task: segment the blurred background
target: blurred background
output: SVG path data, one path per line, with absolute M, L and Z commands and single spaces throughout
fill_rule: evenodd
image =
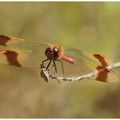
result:
M 103 54 L 109 58 L 114 62 L 116 62 L 120 60 L 119 48 L 120 44 L 120 3 L 115 2 L 72 2 L 59 2 L 50 2 L 52 3 L 44 2 L 4 2 L 0 2 L 0 33 L 5 35 L 12 36 L 25 39 L 25 42 L 20 45 L 12 46 L 18 48 L 25 50 L 33 50 L 32 54 L 29 56 L 29 60 L 32 60 L 31 65 L 35 71 L 29 69 L 25 67 L 21 68 L 14 67 L 6 64 L 0 64 L 0 117 L 35 118 L 67 118 L 65 117 L 73 118 L 77 118 L 98 117 L 102 118 L 115 117 L 120 117 L 120 83 L 105 83 L 93 80 L 88 80 L 77 82 L 62 82 L 59 85 L 57 80 L 52 80 L 47 84 L 39 75 L 39 66 L 41 61 L 45 59 L 44 52 L 44 45 L 41 44 L 44 42 L 57 42 L 67 46 L 71 46 L 80 49 Z M 118 77 L 120 69 L 116 70 Z

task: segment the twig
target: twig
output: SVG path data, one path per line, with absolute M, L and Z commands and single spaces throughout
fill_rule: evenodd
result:
M 107 67 L 110 69 L 119 68 L 120 66 L 120 62 L 118 62 L 113 64 L 112 64 Z
M 89 79 L 96 76 L 96 72 L 91 72 L 91 73 L 83 75 L 77 77 L 73 76 L 75 77 L 56 77 L 52 76 L 52 79 L 62 80 L 67 81 L 77 81 L 85 79 Z

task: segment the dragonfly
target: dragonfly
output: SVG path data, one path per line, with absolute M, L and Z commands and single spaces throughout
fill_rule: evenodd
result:
M 95 79 L 99 81 L 106 82 L 115 82 L 119 80 L 112 70 L 108 68 L 108 65 L 111 64 L 111 61 L 107 59 L 103 55 L 90 53 L 88 52 L 82 51 L 78 49 L 72 48 L 66 48 L 61 46 L 57 44 L 49 44 L 49 46 L 45 49 L 45 53 L 46 59 L 42 61 L 42 64 L 40 64 L 41 71 L 40 72 L 41 77 L 47 82 L 49 81 L 52 75 L 53 74 L 70 75 L 78 75 L 89 72 L 95 70 L 97 71 L 97 75 Z M 10 65 L 19 67 L 23 67 L 28 66 L 33 67 L 36 65 L 31 65 L 30 66 L 31 62 L 29 64 L 29 59 L 31 59 L 31 56 L 29 55 L 31 52 L 31 50 L 24 50 L 13 48 L 12 49 L 8 46 L 15 45 L 13 44 L 24 42 L 24 39 L 22 39 L 14 37 L 4 35 L 0 35 L 0 46 L 4 46 L 3 47 L 0 51 L 0 62 L 2 63 L 6 63 Z M 59 71 L 60 69 L 61 67 L 61 71 Z M 52 63 L 52 68 L 51 66 Z
M 94 71 L 97 73 L 95 77 L 95 80 L 103 82 L 118 82 L 119 80 L 115 73 L 114 73 L 108 66 L 113 63 L 108 59 L 102 55 L 101 54 L 93 53 L 88 52 L 80 50 L 81 49 L 71 48 L 65 48 L 58 44 L 48 44 L 50 45 L 46 48 L 44 54 L 45 52 L 46 59 L 42 61 L 42 66 L 43 64 L 46 69 L 46 71 L 52 69 L 51 71 L 54 71 L 53 75 L 54 74 L 61 74 L 59 73 L 58 72 L 58 68 L 59 70 L 61 66 L 61 69 L 62 75 L 66 77 L 70 75 L 71 76 L 75 75 L 73 76 L 81 75 Z M 47 82 L 49 80 L 48 78 Z M 57 64 L 60 63 L 59 65 Z

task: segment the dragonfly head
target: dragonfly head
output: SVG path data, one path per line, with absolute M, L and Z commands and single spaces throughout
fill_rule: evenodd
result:
M 62 52 L 60 47 L 56 45 L 49 47 L 45 50 L 45 54 L 47 58 L 51 60 L 55 60 L 59 59 L 60 56 L 61 58 L 61 54 Z

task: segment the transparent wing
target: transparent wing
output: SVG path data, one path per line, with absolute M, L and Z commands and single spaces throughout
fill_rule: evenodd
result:
M 31 46 L 33 45 L 29 45 L 26 43 L 21 46 L 19 46 L 21 45 L 16 43 L 19 43 L 24 42 L 24 39 L 22 39 L 14 37 L 4 35 L 0 35 L 0 63 L 8 64 L 20 67 L 27 67 L 25 66 L 33 67 L 35 66 L 36 67 L 34 56 L 34 50 L 30 48 L 32 48 Z M 24 48 L 28 50 L 23 50 Z
M 38 45 L 34 44 L 34 45 L 31 43 L 23 43 L 22 45 L 20 44 L 16 44 L 19 43 L 24 42 L 24 39 L 22 39 L 14 37 L 4 35 L 0 35 L 0 63 L 2 64 L 6 64 L 14 66 L 21 68 L 23 68 L 31 71 L 32 69 L 32 72 L 37 73 L 39 72 L 40 66 L 40 62 L 41 54 L 39 54 L 41 49 L 39 50 L 37 49 L 41 48 L 39 44 Z M 27 50 L 22 50 L 25 49 Z M 36 46 L 38 47 L 35 47 Z M 36 49 L 33 49 L 34 48 Z
M 0 45 L 3 46 L 7 46 L 15 44 L 20 42 L 24 42 L 24 39 L 17 38 L 9 36 L 4 35 L 0 35 Z
M 65 65 L 67 65 L 69 69 L 70 70 L 72 71 L 73 70 L 78 74 L 82 74 L 94 71 L 94 69 L 95 71 L 97 67 L 102 65 L 100 61 L 94 56 L 94 53 L 91 53 L 79 50 L 80 49 L 70 48 L 66 48 L 65 51 L 64 55 L 65 53 L 65 55 L 70 57 L 74 59 L 75 60 L 75 64 L 70 64 L 70 63 L 68 64 L 65 60 L 64 65 L 65 63 L 64 67 L 65 69 Z M 105 60 L 107 64 L 111 64 L 112 63 L 109 59 L 108 61 L 104 56 L 104 60 Z M 70 69 L 70 67 L 71 65 L 72 67 L 72 69 Z M 73 69 L 73 67 L 74 67 L 76 68 Z
M 109 72 L 108 75 L 107 82 L 119 82 L 120 81 L 118 77 L 115 73 L 111 72 Z
M 32 64 L 33 60 L 31 59 L 32 51 L 28 50 L 23 50 L 13 49 L 9 50 L 11 49 L 7 50 L 1 50 L 0 53 L 0 63 L 7 64 L 19 67 L 29 67 L 34 66 Z

